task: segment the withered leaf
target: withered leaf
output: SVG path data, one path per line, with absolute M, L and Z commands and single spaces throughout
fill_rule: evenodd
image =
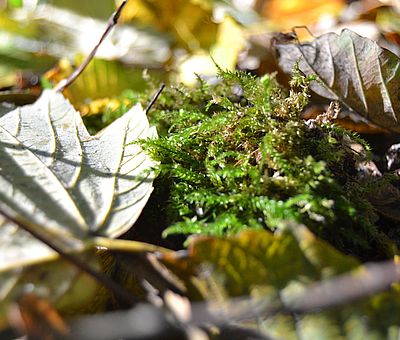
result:
M 381 47 L 375 42 L 367 38 L 362 37 L 350 30 L 344 29 L 340 35 L 333 33 L 324 34 L 309 43 L 300 44 L 296 42 L 276 45 L 280 67 L 288 74 L 292 71 L 296 62 L 299 62 L 299 69 L 306 75 L 318 75 L 319 81 L 313 82 L 311 88 L 314 92 L 323 97 L 333 100 L 338 100 L 361 115 L 377 125 L 396 132 L 400 132 L 400 101 L 399 97 L 400 89 L 400 59 L 393 53 Z

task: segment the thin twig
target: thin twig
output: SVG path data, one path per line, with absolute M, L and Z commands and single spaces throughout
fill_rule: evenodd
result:
M 162 83 L 153 97 L 147 106 L 145 110 L 146 115 L 147 114 L 158 98 L 161 93 L 165 87 L 165 85 L 166 84 Z
M 61 92 L 67 87 L 82 73 L 89 63 L 93 58 L 97 52 L 98 49 L 102 43 L 108 35 L 112 29 L 117 23 L 123 9 L 127 5 L 128 0 L 124 0 L 119 6 L 116 11 L 112 14 L 108 21 L 107 27 L 96 46 L 95 46 L 90 54 L 86 58 L 82 64 L 67 78 L 63 80 L 55 87 L 55 91 Z
M 17 220 L 9 214 L 2 210 L 0 210 L 0 214 L 10 221 L 15 224 L 22 229 L 30 233 L 34 237 L 42 242 L 59 254 L 62 258 L 69 262 L 78 268 L 83 272 L 90 276 L 101 285 L 105 287 L 112 293 L 120 300 L 125 304 L 132 306 L 137 302 L 135 298 L 122 286 L 112 280 L 102 273 L 96 271 L 84 262 L 77 257 L 67 252 L 63 249 L 55 244 L 50 240 L 36 231 L 32 228 Z

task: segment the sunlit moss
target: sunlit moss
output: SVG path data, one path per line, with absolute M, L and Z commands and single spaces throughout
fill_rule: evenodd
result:
M 353 142 L 362 143 L 369 148 L 361 139 L 330 122 L 307 122 L 301 118 L 301 113 L 308 101 L 308 87 L 313 78 L 306 78 L 296 72 L 291 82 L 289 92 L 282 89 L 272 76 L 257 78 L 241 72 L 220 72 L 220 83 L 214 86 L 201 82 L 197 88 L 172 87 L 165 91 L 152 110 L 151 120 L 159 128 L 160 138 L 144 144 L 153 157 L 161 162 L 160 182 L 170 187 L 170 197 L 166 208 L 171 224 L 164 234 L 177 233 L 219 235 L 232 234 L 247 228 L 264 228 L 275 231 L 284 220 L 291 219 L 304 223 L 315 232 L 346 252 L 358 254 L 375 251 L 381 255 L 386 252 L 386 245 L 380 242 L 384 238 L 374 224 L 376 217 L 374 209 L 365 197 L 366 188 L 358 181 L 355 163 L 359 156 L 348 146 Z
M 379 180 L 367 182 L 361 180 L 356 166 L 357 162 L 366 157 L 354 151 L 351 146 L 356 142 L 368 151 L 369 147 L 361 138 L 337 126 L 329 119 L 303 120 L 301 114 L 309 99 L 309 83 L 315 80 L 295 72 L 288 90 L 281 88 L 272 75 L 259 78 L 241 72 L 227 72 L 220 70 L 219 82 L 214 86 L 199 80 L 199 85 L 192 89 L 182 85 L 167 87 L 150 111 L 149 119 L 157 128 L 160 138 L 142 143 L 151 155 L 161 163 L 154 196 L 161 192 L 163 197 L 161 211 L 167 216 L 168 224 L 163 236 L 173 233 L 214 235 L 222 236 L 236 233 L 247 228 L 277 230 L 284 220 L 294 220 L 305 224 L 314 232 L 345 252 L 355 254 L 366 259 L 382 258 L 392 253 L 391 241 L 376 227 L 377 215 L 374 208 L 367 199 L 367 195 L 381 185 Z M 149 92 L 139 95 L 129 91 L 117 99 L 123 104 L 117 109 L 106 109 L 103 115 L 86 116 L 86 122 L 93 130 L 97 130 L 122 114 L 131 105 L 139 101 L 146 105 L 154 90 L 155 86 Z

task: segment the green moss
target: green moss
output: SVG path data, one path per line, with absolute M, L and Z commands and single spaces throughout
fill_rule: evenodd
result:
M 149 119 L 156 126 L 160 136 L 157 140 L 143 141 L 143 145 L 151 155 L 161 163 L 159 177 L 155 183 L 159 186 L 153 195 L 162 192 L 163 205 L 157 204 L 157 217 L 162 212 L 166 215 L 167 225 L 164 236 L 174 233 L 212 235 L 222 236 L 236 233 L 247 228 L 277 230 L 286 219 L 303 223 L 315 233 L 341 250 L 369 260 L 391 256 L 393 247 L 387 237 L 376 225 L 378 217 L 373 206 L 367 200 L 368 195 L 388 179 L 363 180 L 356 169 L 356 162 L 364 157 L 353 151 L 351 147 L 352 142 L 360 144 L 368 151 L 368 146 L 361 138 L 335 125 L 328 119 L 304 121 L 301 114 L 309 99 L 308 85 L 315 79 L 311 77 L 306 78 L 295 72 L 288 90 L 281 87 L 272 76 L 256 77 L 240 72 L 225 72 L 221 70 L 218 84 L 212 86 L 199 80 L 197 88 L 187 88 L 181 85 L 168 87 L 161 95 L 150 112 Z M 123 105 L 86 121 L 96 131 L 126 111 L 127 107 L 139 101 L 145 106 L 157 86 L 150 87 L 149 92 L 142 94 L 128 93 L 117 98 Z
M 305 224 L 316 233 L 328 240 L 341 250 L 362 256 L 385 256 L 387 252 L 384 235 L 379 232 L 374 224 L 376 219 L 374 209 L 365 198 L 366 188 L 358 180 L 355 164 L 358 156 L 349 146 L 352 141 L 365 144 L 361 139 L 331 123 L 306 122 L 301 117 L 301 113 L 308 101 L 308 87 L 313 78 L 306 78 L 295 72 L 288 94 L 278 85 L 272 76 L 266 76 L 260 79 L 244 73 L 220 72 L 220 83 L 214 87 L 201 82 L 196 89 L 188 89 L 182 86 L 167 89 L 157 102 L 150 120 L 159 127 L 160 139 L 146 142 L 145 146 L 154 158 L 161 162 L 160 174 L 162 183 L 171 189 L 167 208 L 170 224 L 164 234 L 178 233 L 216 235 L 233 234 L 247 228 L 264 228 L 275 231 L 285 219 L 295 220 Z

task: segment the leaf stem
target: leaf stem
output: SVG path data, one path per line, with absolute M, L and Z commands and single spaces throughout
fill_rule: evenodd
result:
M 169 249 L 157 246 L 147 243 L 130 240 L 116 239 L 111 239 L 104 237 L 97 237 L 93 239 L 92 245 L 98 247 L 103 247 L 110 251 L 120 251 L 133 253 L 142 252 L 150 252 L 154 253 L 154 252 L 163 254 L 167 254 L 172 251 Z
M 128 0 L 123 0 L 115 12 L 111 16 L 108 21 L 108 24 L 106 29 L 102 35 L 99 41 L 90 53 L 83 62 L 68 78 L 64 79 L 56 86 L 54 90 L 58 92 L 61 92 L 67 87 L 74 82 L 77 77 L 81 74 L 96 54 L 98 49 L 102 43 L 108 35 L 112 29 L 117 23 L 123 9 L 127 5 Z

